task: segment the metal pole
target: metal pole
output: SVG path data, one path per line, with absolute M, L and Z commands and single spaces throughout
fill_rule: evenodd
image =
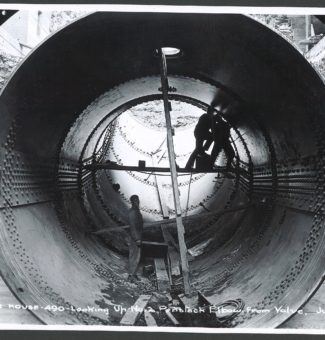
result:
M 181 209 L 178 185 L 176 164 L 173 140 L 171 119 L 170 114 L 170 107 L 168 99 L 168 88 L 167 67 L 166 58 L 162 49 L 159 49 L 160 59 L 160 68 L 164 109 L 166 121 L 167 133 L 167 143 L 169 160 L 171 173 L 171 177 L 173 190 L 174 202 L 176 214 L 176 222 L 181 261 L 182 273 L 183 277 L 185 294 L 188 295 L 191 289 L 190 288 L 189 269 L 187 255 L 187 248 L 185 243 L 184 234 L 185 233 L 184 226 L 182 220 Z

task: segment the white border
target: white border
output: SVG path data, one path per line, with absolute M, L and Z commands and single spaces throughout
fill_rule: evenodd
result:
M 239 6 L 189 6 L 159 5 L 109 5 L 95 4 L 96 5 L 87 4 L 0 4 L 0 8 L 4 10 L 56 10 L 63 11 L 67 10 L 96 12 L 100 11 L 117 12 L 154 13 L 152 12 L 169 13 L 224 14 L 277 14 L 300 15 L 312 15 L 325 14 L 325 7 L 261 7 Z M 31 325 L 9 324 L 0 324 L 0 330 L 29 330 L 52 331 L 94 331 L 117 332 L 142 332 L 165 333 L 183 333 L 187 334 L 192 333 L 196 334 L 200 333 L 209 334 L 296 334 L 325 335 L 325 325 L 323 329 L 283 329 L 261 328 L 217 328 L 185 327 L 157 327 L 123 326 L 102 326 L 64 325 Z
M 72 325 L 28 325 L 6 324 L 0 324 L 0 330 L 29 330 L 52 331 L 84 331 L 127 332 L 143 332 L 162 333 L 166 333 L 203 334 L 280 334 L 296 334 L 325 335 L 325 329 L 283 329 L 261 328 L 218 328 L 184 327 L 161 327 L 139 326 L 94 326 Z
M 21 4 L 0 4 L 0 9 L 23 10 L 58 10 L 62 11 L 67 10 L 73 10 L 77 11 L 80 10 L 92 12 L 102 11 L 119 12 L 150 12 L 173 13 L 194 13 L 198 14 L 203 13 L 210 14 L 208 13 L 235 14 L 278 14 L 301 15 L 312 15 L 325 14 L 325 7 L 263 7 L 241 6 L 190 6 L 186 5 L 182 6 L 172 5 L 117 5 L 89 4 Z

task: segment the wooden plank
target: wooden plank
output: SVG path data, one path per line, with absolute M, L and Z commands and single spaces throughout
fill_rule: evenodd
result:
M 175 276 L 177 276 L 181 275 L 180 268 L 179 254 L 173 249 L 171 249 L 170 251 L 169 249 L 168 255 L 170 260 L 171 266 L 171 274 Z
M 185 242 L 184 233 L 185 235 L 185 230 L 183 225 L 181 216 L 176 217 L 176 222 L 178 234 L 179 247 L 181 263 L 182 273 L 184 285 L 184 290 L 187 295 L 191 293 L 190 279 L 189 276 L 189 268 L 187 256 L 187 247 Z
M 165 295 L 168 299 L 169 302 L 172 302 L 173 300 L 173 299 L 170 293 L 166 293 Z
M 171 264 L 168 251 L 168 246 L 167 248 L 166 260 L 167 262 L 167 270 L 170 283 L 171 286 L 173 284 L 172 279 Z
M 131 326 L 135 324 L 140 317 L 149 301 L 151 297 L 151 295 L 140 295 L 139 297 L 133 306 L 128 309 L 127 311 L 123 316 L 120 322 L 120 325 L 129 326 Z
M 210 216 L 217 216 L 219 217 L 227 213 L 239 211 L 244 210 L 251 206 L 252 206 L 252 204 L 248 204 L 250 205 L 247 205 L 225 210 L 219 213 L 212 212 L 202 213 L 192 215 L 183 217 L 183 221 L 187 222 L 188 221 L 192 221 L 196 219 L 197 218 L 202 218 Z M 143 225 L 144 228 L 160 227 L 162 225 L 167 225 L 176 223 L 176 218 L 170 218 L 172 219 L 168 219 L 151 222 L 145 222 Z M 128 225 L 122 225 L 124 226 L 112 227 L 103 227 L 102 229 L 89 233 L 92 234 L 97 235 L 104 234 L 108 232 L 122 230 L 130 228 L 130 226 Z
M 166 270 L 165 262 L 163 258 L 155 258 L 154 260 L 156 275 L 157 282 L 158 288 L 159 291 L 162 292 L 170 291 L 170 284 L 168 274 Z
M 162 225 L 161 227 L 163 235 L 165 241 L 170 247 L 174 247 L 177 251 L 179 251 L 179 247 L 175 240 L 166 227 L 167 226 Z
M 147 326 L 149 326 L 156 327 L 157 325 L 156 321 L 152 314 L 147 310 L 144 311 L 144 316 Z
M 177 327 L 181 325 L 180 324 L 170 311 L 169 309 L 166 309 L 165 312 L 168 318 L 174 325 L 175 326 Z
M 180 251 L 179 250 L 178 246 L 174 239 L 167 229 L 166 227 L 162 226 L 162 231 L 164 238 L 165 241 L 168 245 L 168 254 L 170 266 L 170 274 L 173 275 L 178 276 L 181 274 L 180 269 L 179 253 L 176 252 L 176 250 Z
M 168 88 L 167 67 L 166 58 L 162 49 L 160 49 L 159 53 L 161 58 L 160 59 L 161 63 L 160 65 L 162 89 L 164 107 L 166 123 L 167 133 L 167 144 L 169 160 L 170 167 L 175 209 L 176 213 L 176 223 L 177 229 L 182 271 L 184 286 L 185 293 L 189 295 L 191 288 L 190 289 L 189 267 L 187 257 L 187 249 L 184 236 L 185 231 L 181 215 L 182 213 L 180 201 L 177 175 L 176 162 L 176 157 L 174 149 L 172 127 L 170 113 L 170 104 L 168 98 Z
M 187 296 L 183 294 L 178 295 L 178 297 L 181 304 L 182 309 L 183 308 L 187 307 L 192 308 L 196 308 L 196 307 L 198 303 L 198 298 L 196 294 L 192 296 Z
M 198 291 L 198 302 L 199 306 L 203 307 L 204 306 L 208 306 L 213 305 L 209 300 L 202 292 Z
M 175 264 L 172 264 L 171 259 L 169 255 L 172 249 L 173 249 L 170 243 L 170 240 L 168 240 L 168 236 L 165 229 L 163 225 L 162 224 L 161 228 L 163 236 L 165 241 L 168 245 L 167 262 L 168 272 L 170 283 L 171 285 L 172 283 L 172 266 Z

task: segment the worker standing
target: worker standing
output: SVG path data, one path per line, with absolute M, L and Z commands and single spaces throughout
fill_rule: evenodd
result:
M 227 160 L 226 167 L 227 171 L 232 170 L 231 165 L 233 160 L 235 156 L 235 153 L 230 141 L 230 128 L 229 124 L 224 121 L 219 115 L 215 116 L 214 134 L 213 140 L 214 142 L 214 146 L 211 153 L 211 168 L 213 168 L 215 162 L 218 155 L 221 151 L 223 149 L 225 153 Z
M 136 274 L 140 261 L 141 255 L 141 251 L 143 228 L 143 220 L 142 215 L 139 208 L 140 206 L 140 201 L 138 195 L 131 195 L 130 200 L 132 207 L 129 209 L 128 216 L 130 228 L 129 240 L 128 245 L 129 243 L 129 275 L 128 279 L 132 282 L 139 280 L 138 276 Z

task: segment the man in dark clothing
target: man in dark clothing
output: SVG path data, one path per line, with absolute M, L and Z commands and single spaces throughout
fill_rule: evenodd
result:
M 227 165 L 226 163 L 227 170 L 231 170 L 231 163 L 235 156 L 235 153 L 232 146 L 230 142 L 230 127 L 220 116 L 216 116 L 215 120 L 216 122 L 214 130 L 214 134 L 213 142 L 214 140 L 214 145 L 213 149 L 211 153 L 211 168 L 213 167 L 215 162 L 218 155 L 221 151 L 223 149 L 226 155 L 227 159 Z
M 141 250 L 143 227 L 143 219 L 139 208 L 140 204 L 139 196 L 135 195 L 131 195 L 130 199 L 132 206 L 130 210 L 129 208 L 128 216 L 130 228 L 129 241 L 129 281 L 139 280 L 136 274 L 140 261 L 141 255 Z
M 194 135 L 196 139 L 196 146 L 189 159 L 185 167 L 187 169 L 191 169 L 198 155 L 204 155 L 206 150 L 208 150 L 211 144 L 214 143 L 210 158 L 210 168 L 212 169 L 218 155 L 223 148 L 225 152 L 227 157 L 227 168 L 230 169 L 231 167 L 231 163 L 235 155 L 235 153 L 231 145 L 229 140 L 230 136 L 230 129 L 229 125 L 218 116 L 216 111 L 210 106 L 205 114 L 200 117 L 194 131 Z
M 199 154 L 203 155 L 209 147 L 213 141 L 213 134 L 214 136 L 213 130 L 215 122 L 215 119 L 213 115 L 213 110 L 210 106 L 206 113 L 200 116 L 199 120 L 194 130 L 194 134 L 196 141 L 196 146 L 194 150 L 190 156 L 185 167 L 187 169 L 191 169 L 193 166 L 196 159 Z M 206 142 L 204 146 L 205 140 Z

